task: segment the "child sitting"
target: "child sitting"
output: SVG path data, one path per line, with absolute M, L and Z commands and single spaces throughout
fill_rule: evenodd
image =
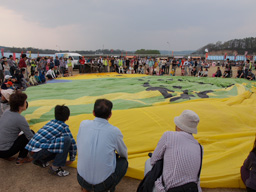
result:
M 204 68 L 206 69 L 202 72 L 202 77 L 208 77 L 208 68 Z
M 197 67 L 193 67 L 191 71 L 191 76 L 196 76 L 197 71 L 196 68 Z
M 173 68 L 170 73 L 171 76 L 175 76 L 175 72 Z
M 36 71 L 34 76 L 38 84 L 42 83 L 41 82 L 40 78 L 38 74 L 38 71 Z
M 38 84 L 34 76 L 35 75 L 30 75 L 29 78 L 29 83 L 34 86 L 37 85 L 38 85 Z

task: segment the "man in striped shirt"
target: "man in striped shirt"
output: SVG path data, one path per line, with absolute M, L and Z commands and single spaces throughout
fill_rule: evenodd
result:
M 163 159 L 163 170 L 162 175 L 155 182 L 155 187 L 154 191 L 158 191 L 162 192 L 185 185 L 185 184 L 192 183 L 194 186 L 194 191 L 192 188 L 191 192 L 197 191 L 201 191 L 199 180 L 199 175 L 201 167 L 201 151 L 200 146 L 194 138 L 192 134 L 197 134 L 197 126 L 199 122 L 199 118 L 197 114 L 190 110 L 184 110 L 180 116 L 173 118 L 176 125 L 176 132 L 168 131 L 164 133 L 159 142 L 152 156 L 152 158 L 146 161 L 145 169 L 145 173 L 147 173 L 157 161 Z

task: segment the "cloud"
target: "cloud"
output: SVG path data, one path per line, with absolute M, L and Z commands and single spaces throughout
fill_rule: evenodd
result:
M 255 5 L 255 1 L 251 0 L 218 0 L 212 1 L 198 0 L 174 0 L 170 1 L 166 0 L 141 0 L 137 1 L 133 0 L 126 1 L 122 0 L 76 0 L 72 1 L 62 0 L 54 0 L 50 1 L 44 0 L 28 0 L 24 1 L 16 0 L 1 2 L 0 12 L 6 17 L 0 19 L 8 28 L 13 30 L 8 32 L 0 32 L 1 36 L 10 40 L 2 43 L 14 46 L 32 46 L 42 48 L 51 48 L 55 49 L 57 44 L 61 49 L 78 50 L 93 50 L 102 48 L 103 44 L 105 48 L 112 49 L 117 49 L 134 50 L 142 48 L 151 49 L 168 49 L 167 40 L 172 45 L 171 49 L 178 50 L 198 49 L 208 43 L 219 41 L 226 41 L 232 38 L 242 38 L 255 35 L 256 28 L 253 24 L 256 14 L 254 10 Z M 18 33 L 12 26 L 21 29 Z M 26 36 L 26 40 L 22 39 Z

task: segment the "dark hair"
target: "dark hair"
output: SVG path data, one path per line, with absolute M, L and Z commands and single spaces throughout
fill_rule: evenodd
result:
M 23 106 L 25 101 L 26 101 L 27 97 L 27 95 L 26 94 L 19 91 L 16 91 L 14 94 L 10 95 L 9 104 L 10 102 L 10 111 L 15 112 L 19 112 L 19 107 Z
M 68 121 L 68 119 L 70 115 L 70 111 L 68 107 L 63 105 L 57 105 L 55 108 L 55 119 L 61 121 L 65 122 L 67 119 Z
M 95 101 L 94 108 L 94 112 L 96 117 L 107 119 L 110 117 L 112 108 L 113 108 L 113 103 L 110 101 L 106 99 L 98 99 Z
M 21 57 L 24 58 L 26 57 L 26 54 L 22 54 Z

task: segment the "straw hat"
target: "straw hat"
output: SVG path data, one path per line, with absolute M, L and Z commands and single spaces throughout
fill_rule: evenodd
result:
M 199 117 L 194 111 L 190 110 L 184 110 L 180 116 L 176 116 L 174 119 L 174 121 L 177 127 L 184 131 L 188 133 L 195 134 L 197 133 L 197 126 L 199 122 Z
M 12 93 L 13 95 L 14 90 L 10 89 L 3 90 L 2 88 L 1 92 L 2 96 L 4 96 L 7 101 L 9 101 L 9 98 Z

